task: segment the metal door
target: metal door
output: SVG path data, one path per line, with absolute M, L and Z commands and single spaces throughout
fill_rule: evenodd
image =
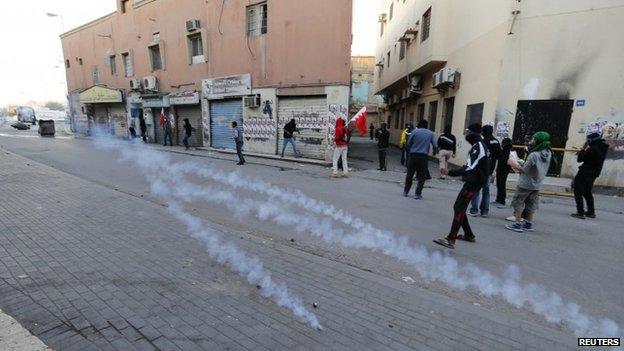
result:
M 201 108 L 198 104 L 193 106 L 176 106 L 177 119 L 176 117 L 178 137 L 178 144 L 183 146 L 183 140 L 185 136 L 184 119 L 188 118 L 191 125 L 196 130 L 192 132 L 191 138 L 189 140 L 189 145 L 193 147 L 199 147 L 203 146 L 203 128 L 201 110 Z
M 568 133 L 574 100 L 520 100 L 518 102 L 513 134 L 513 144 L 522 146 L 525 142 L 525 138 L 532 136 L 535 132 L 544 131 L 550 133 L 552 145 L 555 148 L 565 148 L 567 141 Z M 556 176 L 560 174 L 563 157 L 563 152 L 553 152 L 553 161 L 547 175 Z
M 211 147 L 222 149 L 235 149 L 235 144 L 232 138 L 232 133 L 231 122 L 236 121 L 240 127 L 243 123 L 243 108 L 241 99 L 230 99 L 226 100 L 210 100 L 210 121 Z
M 278 100 L 278 151 L 280 154 L 283 144 L 283 128 L 293 117 L 301 134 L 295 133 L 295 138 L 298 151 L 303 157 L 317 159 L 324 159 L 326 151 L 328 147 L 327 141 L 328 125 L 328 111 L 326 97 L 285 97 Z M 293 150 L 289 144 L 284 155 L 292 155 Z

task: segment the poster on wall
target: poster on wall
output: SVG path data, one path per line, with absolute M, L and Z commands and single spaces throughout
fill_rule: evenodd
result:
M 509 123 L 507 122 L 497 122 L 496 125 L 496 136 L 502 138 L 510 137 L 509 136 Z

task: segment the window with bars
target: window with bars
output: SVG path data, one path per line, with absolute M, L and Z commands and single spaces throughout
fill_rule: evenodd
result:
M 112 76 L 116 76 L 117 75 L 116 56 L 114 55 L 110 55 L 109 58 L 109 63 L 110 71 Z
M 267 33 L 268 27 L 268 7 L 266 2 L 258 4 L 247 7 L 247 36 L 259 36 Z
M 134 76 L 133 65 L 131 57 L 132 56 L 128 53 L 122 53 L 122 60 L 124 68 L 125 77 L 130 77 Z
M 187 36 L 189 52 L 190 60 L 190 64 L 201 63 L 206 62 L 202 37 L 202 33 L 198 33 Z
M 151 63 L 151 70 L 154 71 L 162 69 L 162 61 L 160 47 L 159 45 L 153 45 L 148 48 L 149 50 L 150 57 Z
M 431 8 L 430 8 L 423 14 L 422 21 L 422 28 L 421 41 L 425 41 L 429 37 L 430 33 L 431 15 Z

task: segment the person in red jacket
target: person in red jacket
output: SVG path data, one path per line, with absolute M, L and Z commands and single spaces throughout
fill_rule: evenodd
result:
M 348 177 L 348 173 L 347 154 L 349 139 L 349 131 L 345 124 L 344 118 L 337 118 L 335 126 L 335 131 L 334 140 L 335 146 L 333 156 L 333 166 L 332 177 L 339 177 L 338 170 L 338 161 L 341 157 L 343 168 L 343 177 Z

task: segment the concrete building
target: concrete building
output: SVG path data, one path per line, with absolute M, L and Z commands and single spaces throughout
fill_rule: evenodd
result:
M 379 95 L 375 95 L 374 79 L 375 65 L 375 56 L 353 56 L 351 59 L 351 86 L 350 109 L 350 115 L 355 115 L 362 107 L 367 106 L 369 124 L 372 123 L 378 129 L 380 125 L 379 116 L 379 105 L 383 103 L 383 99 Z
M 534 0 L 485 0 L 473 1 L 451 0 L 384 0 L 379 13 L 379 38 L 376 54 L 376 91 L 384 96 L 389 108 L 384 116 L 391 128 L 393 143 L 398 141 L 400 128 L 407 122 L 429 119 L 432 130 L 439 132 L 449 123 L 460 141 L 466 127 L 474 121 L 494 125 L 499 137 L 509 136 L 517 144 L 522 144 L 525 136 L 540 129 L 551 133 L 555 147 L 569 150 L 583 145 L 586 133 L 599 130 L 612 146 L 602 175 L 596 184 L 624 187 L 624 88 L 624 70 L 619 63 L 624 59 L 624 42 L 615 39 L 614 33 L 624 33 L 624 0 L 555 0 L 546 2 Z M 573 176 L 577 168 L 574 152 L 556 152 L 558 161 L 551 169 L 551 175 Z M 464 141 L 459 144 L 462 154 L 468 149 Z M 464 158 L 452 161 L 462 163 Z
M 163 112 L 171 117 L 178 133 L 182 133 L 182 119 L 187 117 L 199 132 L 192 141 L 193 145 L 218 148 L 232 148 L 230 121 L 237 121 L 245 130 L 245 151 L 275 154 L 280 146 L 283 125 L 292 118 L 296 119 L 301 130 L 298 147 L 306 157 L 324 159 L 328 154 L 329 139 L 335 118 L 348 114 L 349 97 L 352 0 L 274 0 L 258 1 L 228 0 L 118 0 L 118 11 L 65 33 L 61 36 L 66 67 L 70 104 L 78 126 L 101 125 L 114 134 L 125 136 L 130 125 L 138 131 L 141 119 L 146 122 L 150 142 L 162 142 L 163 136 L 157 117 Z

